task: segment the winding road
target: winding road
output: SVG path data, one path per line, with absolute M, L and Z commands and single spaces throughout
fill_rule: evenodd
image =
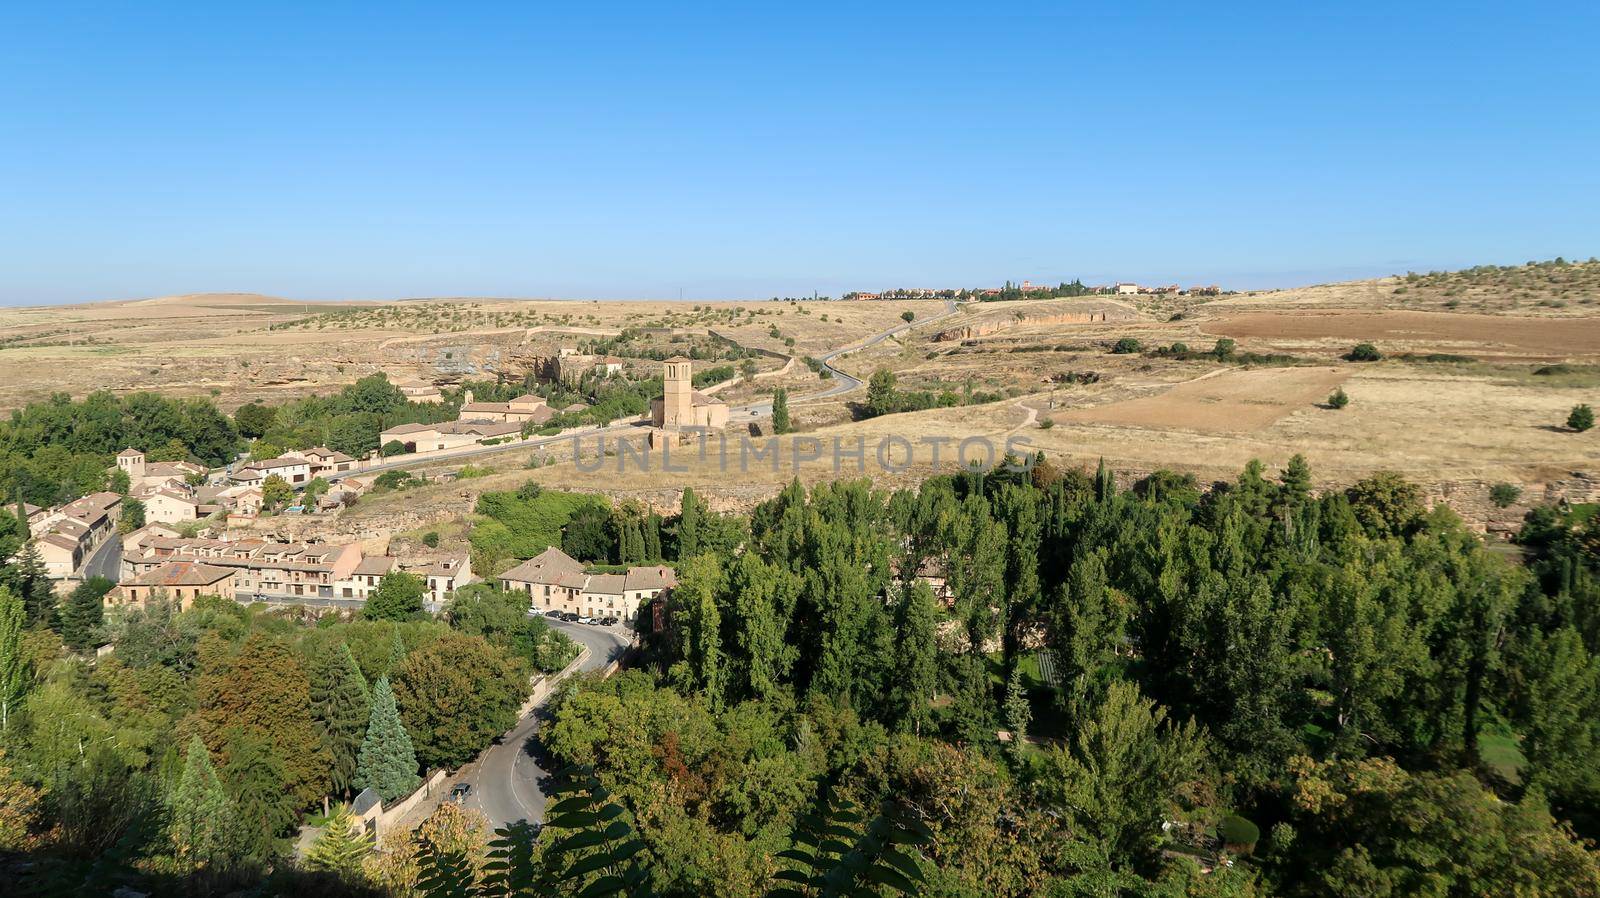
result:
M 545 799 L 541 786 L 548 774 L 539 767 L 532 749 L 545 704 L 541 702 L 510 731 L 483 753 L 472 770 L 455 781 L 469 783 L 472 790 L 465 802 L 467 807 L 481 811 L 488 819 L 491 831 L 519 821 L 542 822 Z M 589 655 L 578 668 L 583 671 L 601 670 L 622 656 L 627 647 L 627 640 L 619 629 L 583 625 L 547 619 L 551 626 L 559 629 L 588 649 Z

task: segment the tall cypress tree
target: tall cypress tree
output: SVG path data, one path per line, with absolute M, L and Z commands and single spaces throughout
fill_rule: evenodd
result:
M 903 727 L 919 734 L 930 715 L 930 705 L 937 682 L 938 653 L 935 638 L 937 615 L 931 590 L 925 582 L 917 581 L 909 588 L 901 588 L 902 595 L 895 612 L 894 672 L 889 685 L 889 702 L 894 719 Z
M 31 667 L 21 642 L 25 615 L 22 599 L 0 584 L 0 733 L 8 732 L 13 716 L 20 707 L 32 679 Z
M 677 525 L 677 559 L 684 562 L 700 552 L 700 520 L 702 511 L 699 500 L 691 488 L 686 487 L 681 497 L 680 513 Z
M 779 388 L 774 391 L 772 399 L 772 414 L 773 432 L 780 435 L 790 433 L 792 426 L 788 406 L 786 389 Z
M 662 560 L 661 541 L 661 517 L 652 511 L 645 520 L 643 531 L 643 550 L 645 562 L 657 562 Z
M 374 788 L 383 800 L 389 801 L 407 794 L 416 788 L 420 778 L 417 774 L 417 762 L 412 741 L 402 724 L 388 678 L 379 678 L 373 689 L 370 717 L 365 738 L 359 750 L 357 768 L 353 784 L 354 789 Z
M 330 759 L 329 774 L 334 792 L 344 792 L 350 785 L 355 774 L 359 750 L 366 732 L 370 713 L 370 700 L 366 685 L 348 645 L 341 642 L 329 646 L 311 663 L 310 686 L 313 719 L 317 722 L 322 744 Z
M 187 866 L 216 865 L 223 861 L 232 846 L 229 831 L 235 817 L 232 804 L 223 788 L 203 741 L 196 736 L 191 738 L 178 784 L 168 798 L 169 819 L 168 832 L 176 857 Z

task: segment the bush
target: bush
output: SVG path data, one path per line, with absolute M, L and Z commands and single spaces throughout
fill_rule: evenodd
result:
M 1553 376 L 1564 375 L 1572 373 L 1574 369 L 1569 365 L 1560 363 L 1541 367 L 1532 372 L 1534 376 Z
M 1349 353 L 1345 356 L 1346 360 L 1354 362 L 1372 362 L 1379 361 L 1384 357 L 1371 342 L 1363 342 L 1355 345 Z
M 1113 347 L 1111 351 L 1115 354 L 1130 354 L 1140 352 L 1142 348 L 1141 343 L 1136 339 L 1129 337 L 1125 337 L 1118 340 Z
M 1048 430 L 1054 427 L 1053 419 L 1049 417 L 1046 417 L 1040 420 L 1038 425 L 1041 430 Z
M 1595 419 L 1593 409 L 1587 404 L 1580 404 L 1573 407 L 1566 421 L 1566 426 L 1576 432 L 1584 432 L 1593 428 Z
M 1505 508 L 1515 503 L 1521 495 L 1521 489 L 1513 484 L 1501 482 L 1492 485 L 1489 491 L 1489 496 L 1494 505 L 1500 508 Z
M 390 440 L 381 447 L 380 454 L 384 457 L 390 457 L 396 455 L 405 454 L 407 450 L 404 444 L 397 440 Z
M 1236 342 L 1230 338 L 1222 338 L 1217 340 L 1211 353 L 1219 360 L 1223 360 L 1232 356 L 1236 347 Z
M 1239 847 L 1248 851 L 1259 841 L 1260 833 L 1256 824 L 1246 818 L 1236 815 L 1228 815 L 1221 820 L 1218 829 L 1218 834 L 1226 845 Z
M 909 310 L 902 313 L 900 317 L 904 321 L 908 323 L 912 322 L 915 317 L 915 313 Z
M 1344 390 L 1340 387 L 1335 390 L 1329 397 L 1326 404 L 1333 409 L 1344 409 L 1349 403 L 1350 399 Z
M 1169 347 L 1168 352 L 1175 356 L 1181 356 L 1185 355 L 1189 352 L 1189 348 L 1184 342 L 1175 342 Z
M 422 543 L 429 548 L 437 548 L 440 542 L 440 537 L 437 531 L 430 531 L 422 536 Z

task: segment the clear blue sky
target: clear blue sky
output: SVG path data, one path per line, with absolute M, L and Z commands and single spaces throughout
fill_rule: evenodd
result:
M 1286 286 L 1428 268 L 1600 254 L 1600 23 L 1595 3 L 1443 3 L 1204 5 L 796 4 L 322 4 L 66 4 L 17 2 L 0 6 L 0 303 L 48 303 L 206 291 L 255 291 L 308 299 L 461 295 L 733 298 L 893 287 L 996 284 L 1007 278 L 1215 282 L 1234 287 Z

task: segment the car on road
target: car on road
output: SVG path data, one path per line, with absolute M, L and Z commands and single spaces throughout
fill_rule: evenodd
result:
M 571 612 L 565 612 L 560 615 L 562 620 L 568 622 L 578 622 L 580 618 L 578 614 Z
M 615 626 L 618 622 L 618 618 L 609 616 L 600 619 L 598 623 L 603 626 Z
M 544 612 L 544 616 L 554 618 L 560 618 L 564 615 L 558 610 L 552 609 Z
M 456 803 L 460 804 L 465 802 L 471 792 L 472 788 L 470 783 L 462 782 L 452 787 L 450 794 L 450 800 Z

